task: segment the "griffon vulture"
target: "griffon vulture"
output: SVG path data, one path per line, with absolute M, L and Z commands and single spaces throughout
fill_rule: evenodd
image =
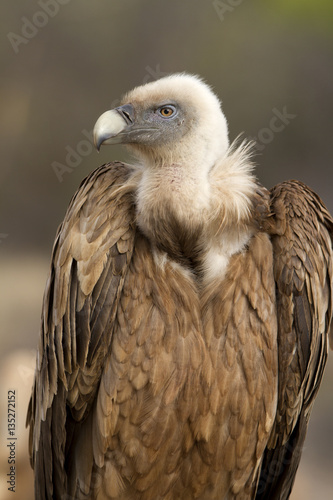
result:
M 268 191 L 255 180 L 248 144 L 229 145 L 227 124 L 218 99 L 207 85 L 194 75 L 176 74 L 136 88 L 123 97 L 122 105 L 101 115 L 94 128 L 95 145 L 120 143 L 128 145 L 136 160 L 133 165 L 113 161 L 93 171 L 82 183 L 71 202 L 55 239 L 50 275 L 45 290 L 35 381 L 28 412 L 31 460 L 35 473 L 36 499 L 157 500 L 287 499 L 291 493 L 312 406 L 322 377 L 328 351 L 328 333 L 332 310 L 332 242 L 333 220 L 318 196 L 300 181 L 285 182 Z

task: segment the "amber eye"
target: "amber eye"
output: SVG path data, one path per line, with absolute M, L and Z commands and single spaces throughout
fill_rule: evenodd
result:
M 162 116 L 164 118 L 169 118 L 173 117 L 176 113 L 176 109 L 175 107 L 171 105 L 166 105 L 168 106 L 163 106 L 161 107 L 157 110 L 161 117 Z

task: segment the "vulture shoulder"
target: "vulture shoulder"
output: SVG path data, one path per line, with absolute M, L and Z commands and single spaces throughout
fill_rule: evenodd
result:
M 332 312 L 332 301 L 333 257 L 332 252 L 333 220 L 318 196 L 303 183 L 296 181 L 288 181 L 278 185 L 271 190 L 271 206 L 272 214 L 268 231 L 271 236 L 274 259 L 274 276 L 276 283 L 276 291 L 278 326 L 278 401 L 276 418 L 272 434 L 264 455 L 256 500 L 288 499 L 291 492 L 301 455 L 311 409 L 321 381 L 328 354 L 328 333 Z
M 68 462 L 71 440 L 75 440 L 75 431 L 77 424 L 85 419 L 94 399 L 104 362 L 109 350 L 115 313 L 132 252 L 135 235 L 132 199 L 127 183 L 130 176 L 130 167 L 120 163 L 110 163 L 97 169 L 83 181 L 71 201 L 64 219 L 58 230 L 52 254 L 51 268 L 44 295 L 40 338 L 38 348 L 35 381 L 28 411 L 27 421 L 30 425 L 30 453 L 32 465 L 35 471 L 35 498 L 61 498 L 66 488 Z

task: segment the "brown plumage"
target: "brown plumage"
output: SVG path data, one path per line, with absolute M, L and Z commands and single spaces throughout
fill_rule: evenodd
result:
M 114 161 L 97 169 L 84 180 L 71 202 L 54 244 L 50 274 L 45 291 L 35 382 L 28 412 L 31 460 L 35 473 L 36 499 L 84 499 L 155 500 L 288 499 L 292 488 L 311 410 L 325 366 L 332 309 L 332 219 L 318 196 L 300 182 L 288 181 L 267 192 L 254 179 L 247 145 L 229 147 L 226 122 L 216 96 L 198 78 L 186 75 L 174 75 L 135 89 L 125 97 L 122 106 L 101 116 L 95 127 L 96 144 L 126 142 L 141 161 L 133 166 Z

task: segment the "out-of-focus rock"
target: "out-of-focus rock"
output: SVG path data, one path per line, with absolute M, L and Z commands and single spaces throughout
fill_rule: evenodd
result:
M 0 444 L 0 500 L 33 500 L 33 473 L 29 462 L 28 445 L 28 431 L 25 427 L 27 408 L 30 396 L 34 373 L 35 361 L 35 350 L 15 350 L 3 359 L 0 368 Z M 8 476 L 15 471 L 15 478 Z M 15 490 L 9 490 L 11 486 Z

